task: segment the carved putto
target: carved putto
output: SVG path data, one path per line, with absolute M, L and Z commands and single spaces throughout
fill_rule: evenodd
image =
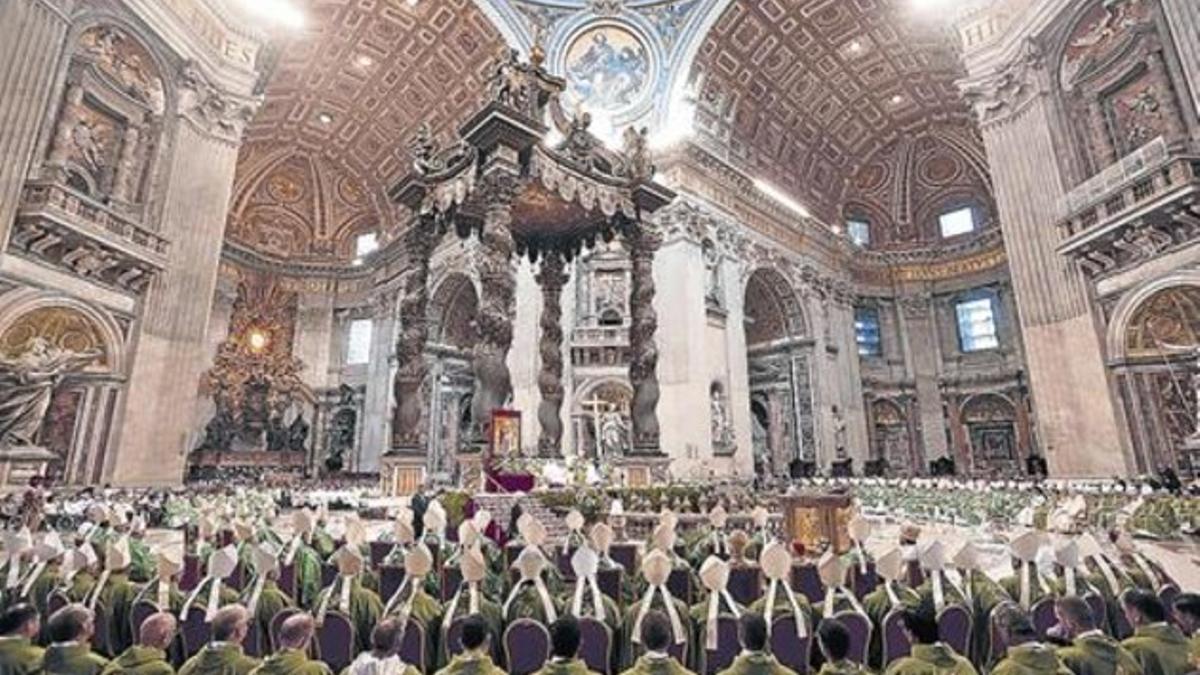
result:
M 634 181 L 648 181 L 654 176 L 656 169 L 652 161 L 648 145 L 648 128 L 643 126 L 639 129 L 631 125 L 623 132 L 623 145 L 617 172 L 618 176 Z
M 120 29 L 112 26 L 98 26 L 87 31 L 80 37 L 80 52 L 92 60 L 98 71 L 110 79 L 117 88 L 151 108 L 156 113 L 162 113 L 164 106 L 164 90 L 162 82 L 155 71 L 151 58 L 142 46 Z

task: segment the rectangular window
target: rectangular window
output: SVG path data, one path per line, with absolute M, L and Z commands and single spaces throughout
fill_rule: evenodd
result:
M 983 296 L 961 301 L 956 306 L 956 311 L 961 351 L 968 353 L 997 349 L 1000 345 L 995 317 L 996 297 L 992 292 Z
M 867 221 L 858 219 L 852 219 L 847 221 L 847 233 L 852 243 L 860 247 L 867 247 L 870 243 L 870 226 Z
M 377 233 L 373 232 L 358 235 L 356 242 L 356 258 L 362 258 L 378 249 L 378 240 Z
M 877 308 L 861 307 L 855 309 L 855 332 L 859 356 L 876 357 L 882 355 L 882 345 L 879 315 Z
M 369 319 L 358 319 L 351 322 L 348 334 L 346 360 L 347 365 L 359 365 L 369 363 L 373 328 L 373 322 Z
M 943 238 L 948 238 L 974 232 L 976 228 L 974 209 L 970 207 L 965 207 L 943 213 L 939 218 L 940 229 Z

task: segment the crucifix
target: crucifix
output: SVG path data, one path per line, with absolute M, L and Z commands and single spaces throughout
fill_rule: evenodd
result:
M 582 402 L 581 405 L 586 409 L 591 416 L 594 430 L 594 438 L 597 462 L 599 460 L 602 452 L 600 420 L 600 415 L 608 410 L 611 405 L 610 402 L 599 398 L 595 398 L 591 400 Z

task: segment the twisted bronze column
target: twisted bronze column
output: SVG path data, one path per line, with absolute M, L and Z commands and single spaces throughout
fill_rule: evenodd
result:
M 540 323 L 541 335 L 539 346 L 542 368 L 537 380 L 541 397 L 538 414 L 541 431 L 538 444 L 539 457 L 551 458 L 560 456 L 563 427 L 561 419 L 561 409 L 564 398 L 562 345 L 563 341 L 561 291 L 568 278 L 563 257 L 558 251 L 550 251 L 543 256 L 540 273 L 537 278 L 542 290 L 543 304 Z

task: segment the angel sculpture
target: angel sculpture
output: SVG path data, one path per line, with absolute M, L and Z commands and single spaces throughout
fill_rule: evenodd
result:
M 0 358 L 0 445 L 33 446 L 51 402 L 54 390 L 66 374 L 83 368 L 100 356 L 101 351 L 74 352 L 57 347 L 43 338 L 33 338 L 24 354 L 11 359 Z

